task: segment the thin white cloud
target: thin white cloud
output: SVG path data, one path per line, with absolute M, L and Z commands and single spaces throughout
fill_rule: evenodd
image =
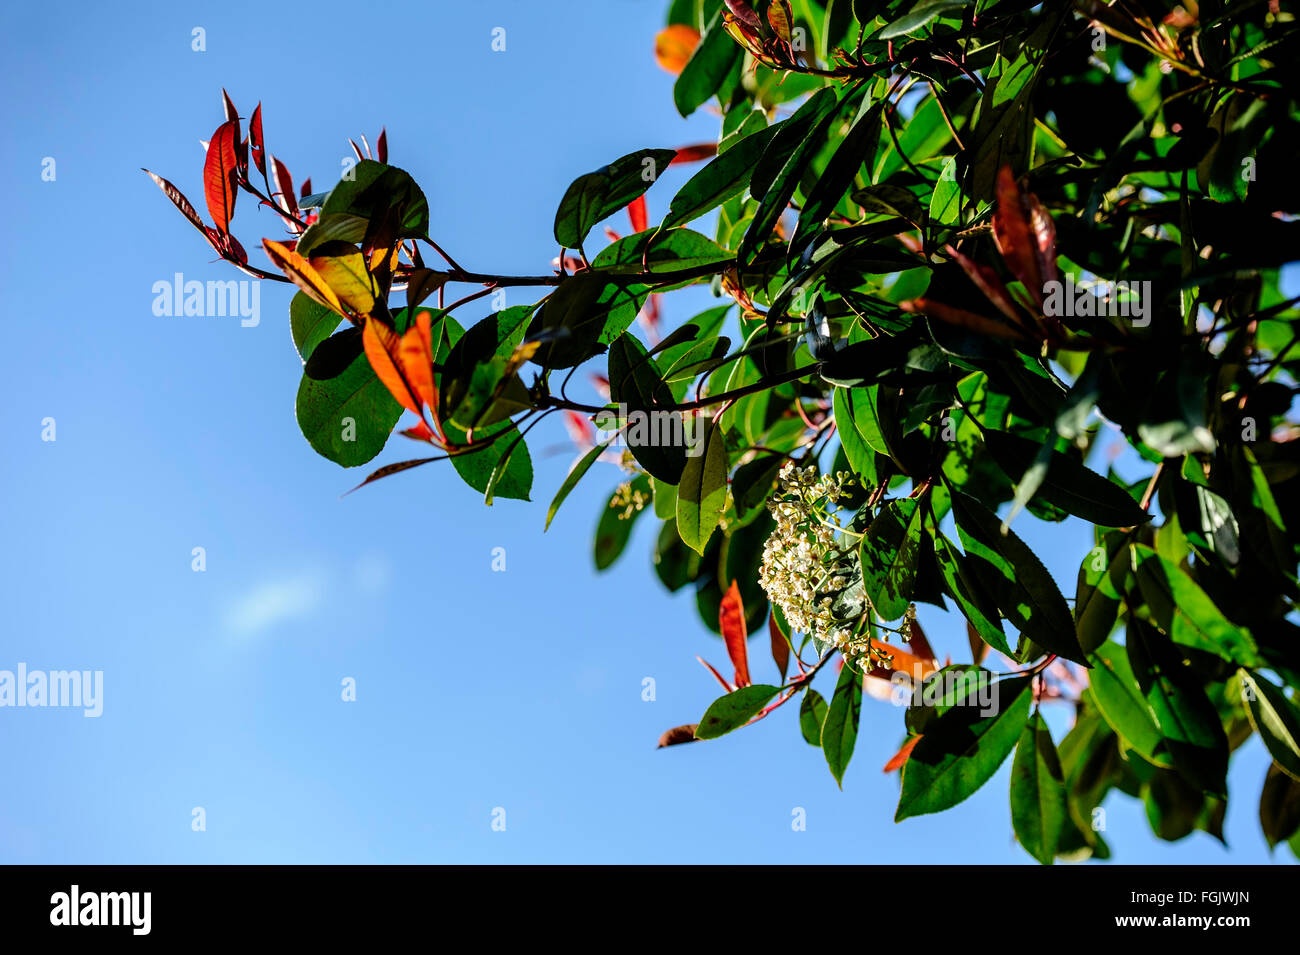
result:
M 323 575 L 316 573 L 302 573 L 296 576 L 269 581 L 260 585 L 234 602 L 227 612 L 225 620 L 228 631 L 242 637 L 252 637 L 264 632 L 283 622 L 305 616 L 320 605 L 326 589 Z

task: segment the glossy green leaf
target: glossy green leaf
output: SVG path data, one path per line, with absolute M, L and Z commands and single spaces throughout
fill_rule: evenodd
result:
M 840 670 L 835 690 L 824 719 L 820 738 L 821 746 L 832 775 L 842 788 L 843 776 L 854 750 L 858 731 L 862 702 L 862 674 L 846 664 Z
M 1021 732 L 1012 768 L 1010 799 L 1013 830 L 1021 844 L 1036 860 L 1045 865 L 1053 862 L 1066 819 L 1066 796 L 1062 769 L 1055 744 L 1040 713 L 1035 711 Z
M 1017 744 L 1030 708 L 1029 678 L 1010 678 L 996 683 L 996 701 L 988 709 L 966 704 L 954 706 L 929 723 L 902 771 L 902 790 L 895 818 L 896 823 L 912 816 L 943 811 L 965 800 L 991 778 Z
M 708 707 L 696 730 L 696 738 L 704 740 L 717 738 L 742 726 L 755 716 L 780 692 L 780 687 L 756 684 L 740 688 L 716 700 Z

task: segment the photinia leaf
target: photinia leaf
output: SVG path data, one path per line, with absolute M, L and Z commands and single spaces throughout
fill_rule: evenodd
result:
M 854 750 L 858 731 L 862 701 L 862 675 L 846 663 L 841 668 L 835 691 L 822 724 L 821 745 L 832 775 L 841 789 L 843 776 Z
M 695 453 L 687 455 L 679 482 L 676 503 L 676 523 L 682 542 L 702 555 L 711 535 L 718 525 L 726 509 L 727 495 L 727 457 L 724 432 L 712 418 L 695 418 L 691 423 L 698 428 L 702 425 L 704 436 L 696 435 Z
M 996 700 L 990 711 L 968 701 L 954 705 L 930 721 L 902 770 L 902 790 L 895 818 L 896 823 L 913 816 L 942 811 L 962 802 L 990 779 L 1016 746 L 1030 707 L 1029 679 L 1016 677 L 994 683 Z
M 266 175 L 265 156 L 265 150 L 262 127 L 261 106 L 260 101 L 251 115 L 249 126 L 249 136 L 250 150 L 255 167 L 264 176 Z
M 564 480 L 552 501 L 548 509 L 544 530 L 548 530 L 551 522 L 561 505 L 576 485 L 613 440 L 612 438 L 602 444 L 595 445 L 584 454 L 582 458 L 577 461 Z
M 828 709 L 828 705 L 822 696 L 815 690 L 810 688 L 806 691 L 800 707 L 800 727 L 802 736 L 807 743 L 816 747 L 821 747 L 822 729 Z
M 738 688 L 750 685 L 751 681 L 748 668 L 747 647 L 746 643 L 747 629 L 743 603 L 737 582 L 733 580 L 730 586 L 723 596 L 719 610 L 719 627 L 729 656 L 735 669 L 733 684 Z
M 237 142 L 239 135 L 239 124 L 237 120 L 224 122 L 212 135 L 205 158 L 204 175 L 205 196 L 209 212 L 218 231 L 226 234 L 229 230 L 229 223 L 234 213 L 237 192 L 238 166 Z
M 764 708 L 780 691 L 780 687 L 768 685 L 750 685 L 736 690 L 716 700 L 709 706 L 696 729 L 696 738 L 704 740 L 717 738 L 746 724 Z
M 782 681 L 784 682 L 788 669 L 791 649 L 789 640 L 778 624 L 775 611 L 769 613 L 769 633 L 772 657 L 778 669 Z
M 1035 711 L 1021 733 L 1012 769 L 1010 798 L 1013 829 L 1022 846 L 1040 863 L 1047 865 L 1053 863 L 1066 817 L 1066 794 L 1061 766 L 1054 742 L 1040 713 Z
M 1243 687 L 1243 694 L 1251 723 L 1259 734 L 1277 766 L 1294 779 L 1300 781 L 1300 712 L 1295 703 L 1286 697 L 1281 689 L 1268 680 L 1241 668 L 1239 674 Z
M 887 503 L 881 508 L 859 545 L 864 589 L 875 611 L 883 620 L 894 620 L 903 616 L 912 598 L 920 550 L 921 512 L 915 499 L 903 499 Z

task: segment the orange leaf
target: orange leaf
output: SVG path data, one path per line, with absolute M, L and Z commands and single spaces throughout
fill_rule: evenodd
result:
M 223 233 L 227 232 L 235 208 L 238 156 L 236 145 L 239 133 L 237 120 L 230 120 L 222 124 L 214 133 L 208 146 L 204 169 L 204 179 L 205 195 L 209 212 L 217 229 Z
M 922 737 L 917 735 L 909 738 L 895 755 L 887 762 L 883 768 L 883 772 L 888 773 L 901 769 L 910 756 L 913 749 Z
M 335 293 L 310 263 L 295 251 L 283 244 L 270 239 L 263 239 L 263 246 L 269 258 L 279 268 L 301 289 L 311 298 L 320 304 L 346 317 L 346 312 Z
M 734 684 L 737 688 L 750 685 L 751 681 L 748 668 L 746 639 L 747 629 L 743 604 L 737 582 L 733 580 L 730 587 L 724 595 L 720 604 L 719 615 L 720 629 L 730 658 L 735 668 Z
M 679 75 L 691 57 L 700 41 L 700 33 L 686 24 L 673 24 L 658 33 L 655 42 L 655 54 L 658 65 L 667 72 Z
M 420 405 L 399 368 L 396 357 L 400 346 L 400 339 L 396 332 L 381 321 L 371 316 L 366 319 L 363 332 L 363 348 L 373 370 L 400 405 L 420 416 Z
M 774 613 L 770 613 L 769 618 L 769 631 L 771 643 L 772 656 L 780 672 L 782 682 L 784 682 L 788 669 L 790 654 L 790 644 L 778 627 Z
M 416 396 L 436 414 L 437 404 L 437 391 L 434 385 L 431 321 L 431 315 L 427 310 L 417 313 L 415 324 L 402 336 L 398 350 L 398 357 L 405 380 L 409 383 Z
M 938 669 L 936 661 L 932 658 L 925 658 L 885 643 L 877 641 L 875 645 L 888 653 L 892 658 L 891 662 L 888 667 L 879 668 L 886 673 L 895 672 L 906 674 L 914 679 L 918 677 L 923 679 Z

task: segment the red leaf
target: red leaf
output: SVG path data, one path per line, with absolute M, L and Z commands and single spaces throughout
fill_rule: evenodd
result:
M 750 685 L 751 681 L 748 668 L 746 639 L 747 630 L 743 605 L 737 582 L 733 580 L 729 588 L 722 598 L 719 611 L 719 619 L 720 629 L 730 658 L 735 670 L 734 684 L 737 688 Z
M 717 143 L 700 143 L 679 148 L 669 165 L 673 165 L 699 161 L 710 158 L 717 154 Z
M 224 122 L 214 133 L 208 147 L 204 170 L 205 195 L 209 212 L 218 231 L 224 233 L 229 231 L 229 223 L 235 210 L 236 184 L 239 164 L 236 144 L 238 137 L 238 120 Z
M 358 161 L 362 161 L 365 157 L 362 152 L 361 148 L 353 140 L 349 139 L 349 142 L 353 149 Z
M 887 762 L 883 768 L 883 772 L 887 773 L 901 769 L 910 756 L 913 749 L 922 737 L 917 735 L 909 738 L 895 755 Z
M 376 143 L 376 158 L 381 163 L 387 163 L 388 151 L 386 133 L 386 128 L 381 128 L 381 132 L 378 137 Z
M 698 724 L 687 724 L 667 730 L 663 733 L 658 741 L 657 748 L 664 748 L 669 746 L 698 741 L 695 735 Z
M 282 208 L 291 215 L 296 216 L 298 211 L 297 203 L 295 198 L 291 174 L 285 165 L 276 158 L 271 157 L 270 161 L 272 173 L 272 179 L 277 195 L 279 195 Z
M 627 209 L 633 233 L 638 233 L 646 230 L 648 226 L 648 218 L 645 197 L 641 195 L 628 205 Z
M 262 128 L 261 107 L 260 101 L 254 111 L 250 120 L 249 131 L 249 136 L 252 158 L 255 166 L 262 175 L 266 176 L 265 157 L 265 151 Z
M 311 194 L 311 177 L 307 177 L 300 186 L 300 198 L 305 198 Z
M 238 112 L 226 90 L 223 87 L 222 91 L 224 115 L 227 122 L 238 120 Z
M 728 693 L 732 692 L 735 688 L 725 680 L 715 668 L 701 657 L 697 655 L 696 658 L 714 677 L 723 687 Z
M 752 33 L 761 36 L 763 31 L 761 19 L 746 0 L 725 0 L 726 5 L 739 21 L 749 28 Z
M 590 421 L 575 411 L 566 410 L 564 414 L 564 423 L 571 440 L 580 447 L 589 448 L 595 444 L 595 429 Z
M 446 455 L 440 455 L 400 462 L 384 466 L 371 473 L 365 480 L 347 492 L 345 496 L 373 482 L 396 473 L 411 469 L 434 461 L 445 460 Z
M 944 322 L 966 328 L 976 333 L 1023 342 L 1029 337 L 1021 330 L 996 319 L 926 298 L 920 298 L 899 303 L 899 308 L 909 313 L 921 313 Z
M 209 228 L 203 221 L 187 198 L 170 182 L 141 167 L 146 173 L 182 213 L 194 225 L 207 236 L 209 232 Z
M 1022 323 L 1022 319 L 1005 285 L 994 270 L 967 257 L 950 244 L 946 249 L 954 258 L 985 297 L 1013 322 L 1018 324 Z
M 781 676 L 781 681 L 784 682 L 787 674 L 790 655 L 790 646 L 788 640 L 780 631 L 774 613 L 769 615 L 769 627 L 772 655 Z
M 997 207 L 992 223 L 995 242 L 1009 269 L 1022 283 L 1040 309 L 1044 299 L 1044 283 L 1056 277 L 1055 229 L 1052 221 L 1035 196 L 1022 190 L 1008 166 L 1002 166 L 997 175 Z

